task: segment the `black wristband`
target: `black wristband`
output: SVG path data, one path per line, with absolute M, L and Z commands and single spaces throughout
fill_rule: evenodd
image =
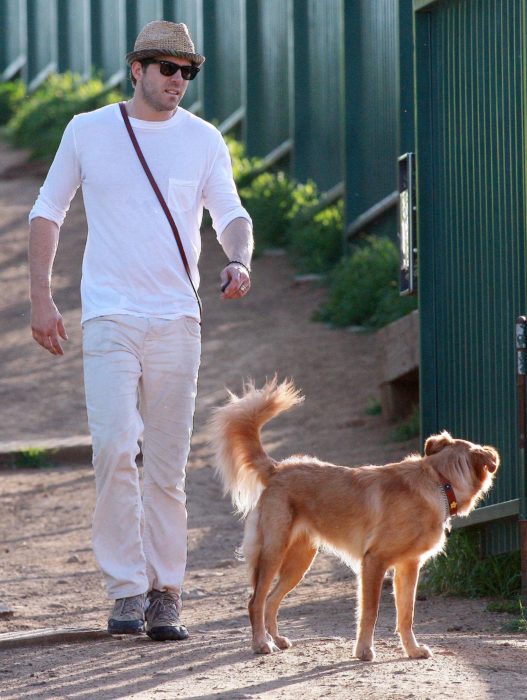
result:
M 230 260 L 227 266 L 231 265 L 232 264 L 236 264 L 240 265 L 246 270 L 249 275 L 251 274 L 251 271 L 249 267 L 240 261 L 236 260 Z

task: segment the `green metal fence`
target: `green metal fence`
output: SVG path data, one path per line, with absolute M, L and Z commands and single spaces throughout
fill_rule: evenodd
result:
M 245 53 L 242 48 L 244 43 L 245 7 L 243 0 L 225 0 L 221 3 L 214 0 L 203 0 L 203 51 L 207 59 L 206 67 L 203 71 L 203 112 L 206 119 L 216 121 L 221 124 L 228 121 L 225 127 L 234 126 L 243 119 L 243 108 L 245 97 L 245 78 L 246 74 Z
M 314 179 L 323 191 L 330 190 L 330 198 L 341 197 L 347 188 L 349 217 L 354 219 L 395 191 L 399 125 L 399 21 L 408 34 L 411 29 L 411 15 L 407 10 L 411 0 L 233 0 L 33 0 L 1 0 L 0 13 L 0 75 L 6 80 L 18 74 L 34 89 L 50 71 L 71 69 L 87 77 L 92 70 L 98 71 L 109 85 L 120 85 L 129 91 L 124 55 L 131 47 L 140 28 L 155 17 L 187 23 L 197 46 L 208 57 L 198 79 L 189 85 L 184 106 L 242 137 L 249 154 L 281 159 L 299 181 Z M 391 197 L 392 220 L 396 201 Z
M 28 0 L 27 5 L 27 81 L 30 89 L 39 83 L 50 73 L 57 70 L 58 65 L 57 34 L 57 0 Z
M 92 62 L 90 34 L 90 5 L 89 0 L 77 0 L 73 2 L 66 0 L 58 0 L 58 12 L 57 21 L 58 25 L 57 50 L 58 63 L 57 69 L 60 73 L 68 70 L 78 73 L 85 79 L 90 77 Z
M 18 0 L 4 0 L 0 5 L 0 80 L 8 80 L 20 73 L 27 62 L 27 14 L 26 5 Z
M 497 446 L 504 462 L 492 494 L 471 522 L 488 521 L 484 534 L 486 546 L 492 553 L 518 548 L 518 514 L 526 505 L 518 496 L 524 492 L 524 464 L 518 441 L 518 422 L 516 405 L 515 318 L 526 311 L 526 113 L 527 6 L 524 0 L 451 0 L 439 3 L 416 2 L 416 25 L 418 209 L 421 337 L 421 406 L 424 435 L 444 428 L 459 436 Z
M 292 18 L 293 5 L 291 0 L 246 0 L 246 23 L 245 40 L 247 68 L 246 105 L 243 136 L 249 154 L 263 156 L 283 145 L 285 153 L 289 153 L 292 145 L 292 103 L 294 68 L 292 50 L 293 45 Z
M 345 44 L 345 64 L 344 83 L 346 106 L 344 114 L 346 129 L 346 207 L 349 238 L 365 232 L 383 233 L 395 240 L 397 233 L 396 209 L 398 200 L 397 185 L 397 160 L 399 155 L 414 150 L 413 133 L 413 86 L 412 27 L 413 12 L 411 0 L 358 0 L 345 4 L 344 20 Z

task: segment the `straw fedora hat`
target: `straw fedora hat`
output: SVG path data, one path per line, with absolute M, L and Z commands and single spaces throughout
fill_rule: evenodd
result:
M 161 20 L 156 20 L 148 23 L 140 32 L 135 42 L 134 49 L 126 55 L 126 61 L 130 65 L 135 61 L 162 55 L 167 55 L 187 59 L 199 66 L 205 61 L 205 57 L 195 52 L 195 48 L 186 25 L 182 23 L 177 23 Z

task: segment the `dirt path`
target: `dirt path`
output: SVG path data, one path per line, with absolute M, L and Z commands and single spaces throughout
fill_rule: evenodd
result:
M 283 629 L 296 643 L 290 651 L 263 658 L 250 653 L 246 601 L 248 591 L 244 568 L 233 556 L 243 531 L 213 476 L 206 424 L 211 409 L 225 398 L 224 385 L 239 390 L 243 378 L 252 377 L 259 383 L 272 374 L 293 377 L 308 399 L 304 405 L 270 425 L 264 434 L 267 447 L 278 457 L 297 451 L 313 452 L 326 459 L 350 465 L 396 459 L 417 448 L 414 443 L 398 444 L 386 442 L 391 427 L 381 417 L 365 415 L 368 399 L 377 396 L 377 353 L 375 336 L 332 330 L 309 321 L 324 292 L 313 286 L 297 285 L 285 257 L 265 256 L 255 262 L 252 294 L 239 304 L 220 302 L 217 277 L 224 256 L 208 231 L 202 261 L 202 294 L 205 304 L 204 342 L 199 397 L 188 480 L 189 506 L 189 562 L 183 615 L 192 635 L 186 643 L 156 644 L 147 639 L 103 639 L 0 651 L 0 698 L 199 698 L 213 700 L 243 698 L 438 698 L 519 700 L 527 697 L 527 637 L 502 633 L 504 616 L 485 612 L 486 601 L 431 599 L 417 603 L 416 634 L 434 650 L 434 659 L 414 663 L 403 658 L 394 635 L 394 608 L 389 584 L 384 592 L 377 632 L 377 662 L 368 665 L 352 658 L 355 579 L 336 559 L 321 553 L 304 583 L 283 603 Z M 43 470 L 0 471 L 0 600 L 14 609 L 12 619 L 0 619 L 0 632 L 66 627 L 104 627 L 108 605 L 90 548 L 90 524 L 94 493 L 90 466 L 63 466 Z M 60 437 L 86 433 L 81 370 L 78 283 L 85 224 L 79 197 L 75 200 L 62 234 L 55 274 L 56 300 L 63 313 L 70 337 L 65 358 L 58 360 L 41 351 L 29 338 L 25 261 L 27 212 L 39 187 L 37 178 L 0 179 L 0 295 L 2 327 L 0 401 L 0 441 Z M 1 170 L 20 156 L 0 147 Z

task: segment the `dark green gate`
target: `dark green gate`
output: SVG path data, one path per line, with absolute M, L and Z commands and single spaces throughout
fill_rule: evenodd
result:
M 502 456 L 502 469 L 490 497 L 468 522 L 486 522 L 483 539 L 488 551 L 496 553 L 519 548 L 518 515 L 525 520 L 525 468 L 519 438 L 516 391 L 515 324 L 517 316 L 526 312 L 526 112 L 527 9 L 525 0 L 452 0 L 437 2 L 414 1 L 416 35 L 418 214 L 421 338 L 421 400 L 423 435 L 446 429 L 458 436 L 497 446 Z

